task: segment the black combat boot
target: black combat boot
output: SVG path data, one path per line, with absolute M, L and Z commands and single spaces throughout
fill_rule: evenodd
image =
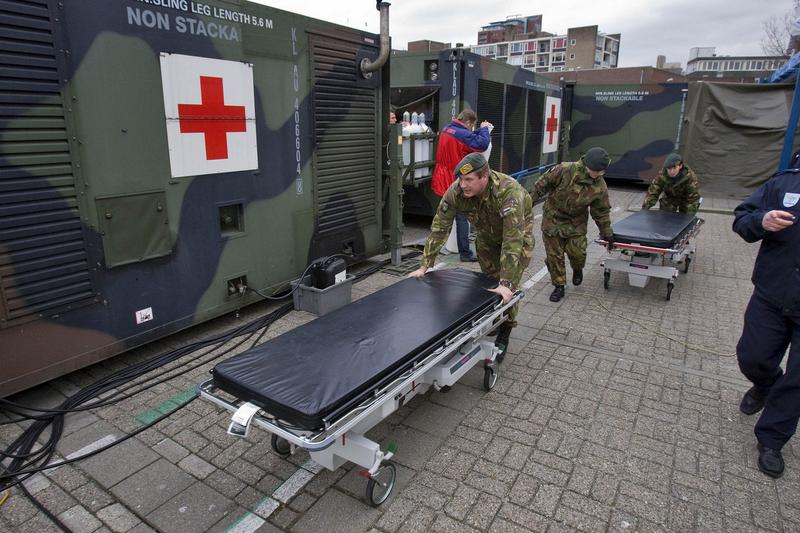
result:
M 768 476 L 775 478 L 780 478 L 784 471 L 784 461 L 780 450 L 769 448 L 764 446 L 759 442 L 757 447 L 759 452 L 758 463 L 759 470 Z
M 557 302 L 561 300 L 564 296 L 565 292 L 565 287 L 560 285 L 555 287 L 549 298 L 551 302 Z
M 495 341 L 495 345 L 500 351 L 496 358 L 497 363 L 499 364 L 503 362 L 508 346 L 510 339 L 510 334 L 513 327 L 508 322 L 504 322 L 497 330 L 497 337 Z
M 580 286 L 583 280 L 583 274 L 582 269 L 578 269 L 580 270 L 575 270 L 573 271 L 573 275 L 572 282 L 574 286 Z
M 768 392 L 756 386 L 753 386 L 745 393 L 740 403 L 740 411 L 746 415 L 751 415 L 760 411 L 764 406 Z

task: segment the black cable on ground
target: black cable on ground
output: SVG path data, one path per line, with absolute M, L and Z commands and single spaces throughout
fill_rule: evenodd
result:
M 45 470 L 73 463 L 98 454 L 129 439 L 163 420 L 195 399 L 196 396 L 154 420 L 104 447 L 79 457 L 51 463 L 56 451 L 56 446 L 63 432 L 65 415 L 114 404 L 202 366 L 232 351 L 261 331 L 251 346 L 258 344 L 272 323 L 292 310 L 292 303 L 287 303 L 270 313 L 228 331 L 151 358 L 111 374 L 85 387 L 65 400 L 55 409 L 29 407 L 4 399 L 0 399 L 0 407 L 21 417 L 0 422 L 0 426 L 29 420 L 33 422 L 0 455 L 0 492 L 9 490 L 19 484 L 21 490 L 41 512 L 63 531 L 68 532 L 72 531 L 40 503 L 22 484 L 27 478 Z M 181 363 L 181 369 L 176 368 L 163 370 L 164 366 L 168 365 L 185 356 L 210 346 L 209 350 L 193 358 L 189 363 L 195 362 L 205 357 L 232 340 L 244 335 L 247 336 L 228 349 L 189 366 L 186 361 Z M 358 282 L 389 264 L 387 259 L 357 273 L 353 282 Z M 38 449 L 32 451 L 42 434 L 49 428 L 50 433 L 47 439 Z M 158 374 L 148 377 L 137 383 L 130 383 L 155 370 L 162 370 Z M 280 297 L 270 297 L 253 290 L 266 299 L 281 299 L 291 295 L 293 290 Z M 420 252 L 416 251 L 405 255 L 402 259 L 418 256 Z M 309 265 L 304 271 L 301 280 L 312 266 L 317 262 Z M 9 465 L 2 463 L 10 459 Z
M 292 310 L 291 304 L 285 304 L 272 312 L 232 330 L 149 359 L 109 375 L 84 388 L 64 401 L 55 409 L 43 409 L 28 407 L 6 400 L 0 400 L 0 404 L 19 413 L 24 410 L 46 414 L 35 417 L 33 423 L 0 454 L 6 459 L 12 459 L 8 465 L 3 465 L 4 474 L 0 474 L 0 490 L 15 485 L 34 474 L 49 467 L 50 461 L 55 453 L 55 447 L 63 432 L 64 416 L 69 413 L 86 410 L 84 404 L 90 401 L 89 408 L 118 402 L 134 394 L 121 394 L 118 389 L 101 401 L 92 401 L 152 371 L 160 368 L 194 351 L 213 345 L 215 350 L 232 340 L 243 335 L 248 335 L 235 345 L 202 362 L 205 364 L 235 349 L 257 332 Z M 135 392 L 141 392 L 191 370 L 200 365 L 189 365 L 190 369 L 171 369 L 147 378 Z M 39 438 L 49 427 L 50 433 L 46 441 L 37 450 L 32 451 Z M 161 378 L 166 374 L 172 374 L 166 379 Z

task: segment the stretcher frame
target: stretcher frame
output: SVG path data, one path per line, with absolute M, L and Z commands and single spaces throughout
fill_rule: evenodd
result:
M 669 301 L 677 278 L 679 274 L 679 265 L 684 273 L 688 273 L 690 263 L 694 258 L 696 247 L 691 241 L 696 237 L 704 223 L 704 219 L 696 218 L 691 229 L 683 235 L 679 241 L 671 247 L 665 248 L 643 245 L 635 243 L 613 242 L 610 252 L 619 251 L 621 256 L 626 256 L 627 260 L 610 256 L 603 259 L 600 263 L 604 270 L 604 288 L 608 291 L 610 284 L 611 272 L 623 272 L 628 274 L 629 285 L 636 287 L 644 288 L 651 278 L 667 279 L 666 301 Z M 608 248 L 608 241 L 596 238 L 595 242 Z
M 337 419 L 325 421 L 325 429 L 315 431 L 294 429 L 259 408 L 251 423 L 272 434 L 271 441 L 273 450 L 282 455 L 288 455 L 300 448 L 307 450 L 314 461 L 331 471 L 350 461 L 365 469 L 359 474 L 368 479 L 366 497 L 371 505 L 378 506 L 386 500 L 394 487 L 396 472 L 393 463 L 387 463 L 396 451 L 396 446 L 389 444 L 386 451 L 381 450 L 380 445 L 364 436 L 367 431 L 400 408 L 415 396 L 425 392 L 431 387 L 435 390 L 445 392 L 478 363 L 484 363 L 484 388 L 488 391 L 494 387 L 499 374 L 499 365 L 496 359 L 499 353 L 493 341 L 483 338 L 507 320 L 507 311 L 523 297 L 524 293 L 518 290 L 507 304 L 499 303 L 481 315 L 472 319 L 469 325 L 445 340 L 441 346 L 414 364 L 395 380 L 375 390 L 363 401 Z M 234 414 L 245 403 L 216 387 L 212 379 L 198 385 L 199 396 Z

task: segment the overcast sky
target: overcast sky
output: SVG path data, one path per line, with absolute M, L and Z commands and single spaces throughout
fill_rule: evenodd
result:
M 657 54 L 665 55 L 668 62 L 679 62 L 685 68 L 690 47 L 715 46 L 718 55 L 738 55 L 761 54 L 762 22 L 772 15 L 782 15 L 792 9 L 792 0 L 561 0 L 545 3 L 517 0 L 494 2 L 490 0 L 393 0 L 390 9 L 390 31 L 394 49 L 406 49 L 408 41 L 423 39 L 455 43 L 476 44 L 478 31 L 483 24 L 504 19 L 510 15 L 543 15 L 543 30 L 564 35 L 569 27 L 597 25 L 602 33 L 622 33 L 619 67 L 655 65 Z M 375 32 L 379 32 L 379 15 L 373 0 L 254 0 L 260 3 L 329 21 Z

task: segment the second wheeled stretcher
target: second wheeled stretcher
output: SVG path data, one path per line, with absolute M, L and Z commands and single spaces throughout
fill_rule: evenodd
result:
M 487 334 L 507 319 L 507 310 L 523 296 L 519 291 L 508 304 L 502 304 L 498 295 L 487 290 L 498 285 L 492 277 L 466 270 L 451 269 L 431 272 L 420 279 L 408 278 L 367 296 L 231 358 L 215 366 L 212 379 L 199 385 L 201 396 L 234 413 L 232 427 L 239 423 L 256 425 L 272 433 L 272 448 L 283 455 L 300 448 L 307 450 L 313 460 L 332 471 L 349 460 L 365 469 L 362 473 L 367 479 L 367 498 L 374 506 L 384 502 L 395 484 L 395 467 L 389 461 L 395 451 L 391 445 L 384 452 L 379 444 L 364 437 L 365 433 L 416 395 L 432 388 L 446 391 L 478 362 L 484 366 L 484 388 L 492 389 L 498 376 L 497 350 Z M 244 412 L 250 417 L 245 423 L 239 420 Z
M 679 266 L 686 274 L 694 256 L 696 247 L 692 240 L 697 236 L 704 221 L 693 215 L 657 210 L 642 210 L 631 215 L 613 225 L 614 241 L 612 250 L 621 252 L 619 258 L 609 257 L 600 262 L 604 269 L 604 288 L 609 289 L 611 272 L 627 272 L 630 286 L 645 287 L 651 277 L 667 280 L 666 300 L 670 300 L 675 281 L 679 274 Z M 598 238 L 597 243 L 604 245 L 609 244 L 604 240 Z

